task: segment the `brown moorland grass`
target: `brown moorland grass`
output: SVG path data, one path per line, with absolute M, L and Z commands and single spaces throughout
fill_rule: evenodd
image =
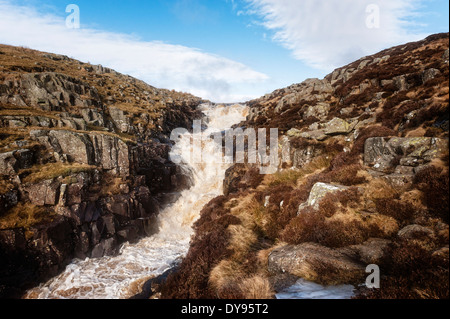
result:
M 47 223 L 52 221 L 54 216 L 54 212 L 49 209 L 45 207 L 39 207 L 29 203 L 20 203 L 12 208 L 4 215 L 0 219 L 0 229 L 25 228 L 23 229 L 27 230 L 32 227 L 42 223 Z
M 50 180 L 59 177 L 65 177 L 82 172 L 86 172 L 98 169 L 96 166 L 75 163 L 71 164 L 66 164 L 58 162 L 59 163 L 51 163 L 43 165 L 36 165 L 28 169 L 24 169 L 19 172 L 19 175 L 23 177 L 22 182 L 25 184 L 35 184 L 45 180 Z

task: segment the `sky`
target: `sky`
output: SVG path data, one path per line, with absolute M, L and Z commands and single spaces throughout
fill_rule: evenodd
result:
M 431 34 L 449 31 L 449 0 L 160 0 L 0 0 L 0 43 L 27 47 L 38 50 L 62 54 L 86 62 L 103 65 L 138 78 L 153 86 L 187 92 L 215 102 L 244 102 L 309 78 L 322 78 L 336 69 L 362 57 L 393 46 L 422 39 Z M 76 11 L 66 9 L 72 3 L 79 9 L 79 26 L 75 22 Z

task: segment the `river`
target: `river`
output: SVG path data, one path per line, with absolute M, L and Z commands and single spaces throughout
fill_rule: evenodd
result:
M 212 199 L 223 194 L 223 183 L 225 172 L 231 164 L 221 163 L 222 149 L 210 138 L 211 134 L 223 131 L 244 120 L 249 110 L 245 105 L 219 106 L 205 104 L 200 107 L 205 115 L 204 122 L 208 125 L 201 143 L 193 143 L 192 133 L 185 133 L 172 149 L 170 156 L 181 160 L 183 168 L 193 171 L 193 186 L 188 190 L 183 191 L 177 201 L 162 211 L 158 217 L 158 233 L 135 244 L 126 244 L 121 247 L 119 255 L 112 257 L 105 257 L 96 259 L 74 260 L 60 275 L 37 287 L 28 291 L 24 298 L 41 299 L 125 299 L 137 294 L 143 283 L 151 278 L 162 274 L 169 269 L 187 253 L 193 231 L 192 226 L 199 217 L 201 209 Z M 202 147 L 203 161 L 199 162 L 192 154 L 199 151 L 193 148 Z

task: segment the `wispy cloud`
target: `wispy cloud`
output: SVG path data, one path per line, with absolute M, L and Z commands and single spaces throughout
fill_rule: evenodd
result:
M 6 0 L 0 0 L 0 42 L 5 44 L 26 46 L 34 49 L 68 55 L 77 59 L 107 66 L 139 78 L 156 87 L 174 89 L 192 93 L 214 101 L 233 101 L 239 97 L 232 94 L 240 93 L 246 85 L 253 86 L 268 80 L 268 76 L 256 71 L 241 63 L 216 55 L 204 52 L 198 49 L 179 45 L 144 41 L 126 34 L 121 34 L 92 29 L 68 29 L 65 25 L 65 17 L 49 14 L 42 14 L 35 8 L 14 5 L 12 1 Z
M 273 39 L 292 51 L 295 58 L 301 60 L 314 67 L 329 71 L 366 55 L 375 53 L 380 50 L 394 45 L 422 38 L 426 35 L 415 31 L 417 26 L 411 22 L 416 14 L 421 2 L 421 0 L 281 0 L 244 0 L 249 7 L 247 12 L 259 17 L 264 27 L 274 32 Z M 367 9 L 369 5 L 375 5 L 379 10 L 379 26 L 370 28 L 365 23 L 373 12 Z

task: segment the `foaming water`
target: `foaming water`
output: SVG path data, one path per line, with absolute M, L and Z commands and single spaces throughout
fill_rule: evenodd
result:
M 139 292 L 137 287 L 148 279 L 161 274 L 173 267 L 174 263 L 185 255 L 189 248 L 190 239 L 193 232 L 192 225 L 199 217 L 201 209 L 212 199 L 223 194 L 223 183 L 226 169 L 231 165 L 222 163 L 222 149 L 209 136 L 214 133 L 223 131 L 246 119 L 248 111 L 245 105 L 221 106 L 201 105 L 201 109 L 208 119 L 208 127 L 199 146 L 192 142 L 192 133 L 184 134 L 171 151 L 170 158 L 181 158 L 184 166 L 193 172 L 194 186 L 190 189 L 182 192 L 180 198 L 172 205 L 164 210 L 158 217 L 159 232 L 153 236 L 142 240 L 136 244 L 126 244 L 122 247 L 119 255 L 114 257 L 105 257 L 97 259 L 75 260 L 68 266 L 63 273 L 44 284 L 27 292 L 25 298 L 50 299 L 58 298 L 79 299 L 119 299 L 128 298 Z M 203 161 L 199 163 L 193 162 L 191 154 L 194 147 L 202 147 Z
M 355 287 L 351 285 L 328 286 L 324 286 L 301 279 L 296 282 L 296 284 L 284 290 L 276 295 L 276 299 L 351 299 L 355 294 Z

